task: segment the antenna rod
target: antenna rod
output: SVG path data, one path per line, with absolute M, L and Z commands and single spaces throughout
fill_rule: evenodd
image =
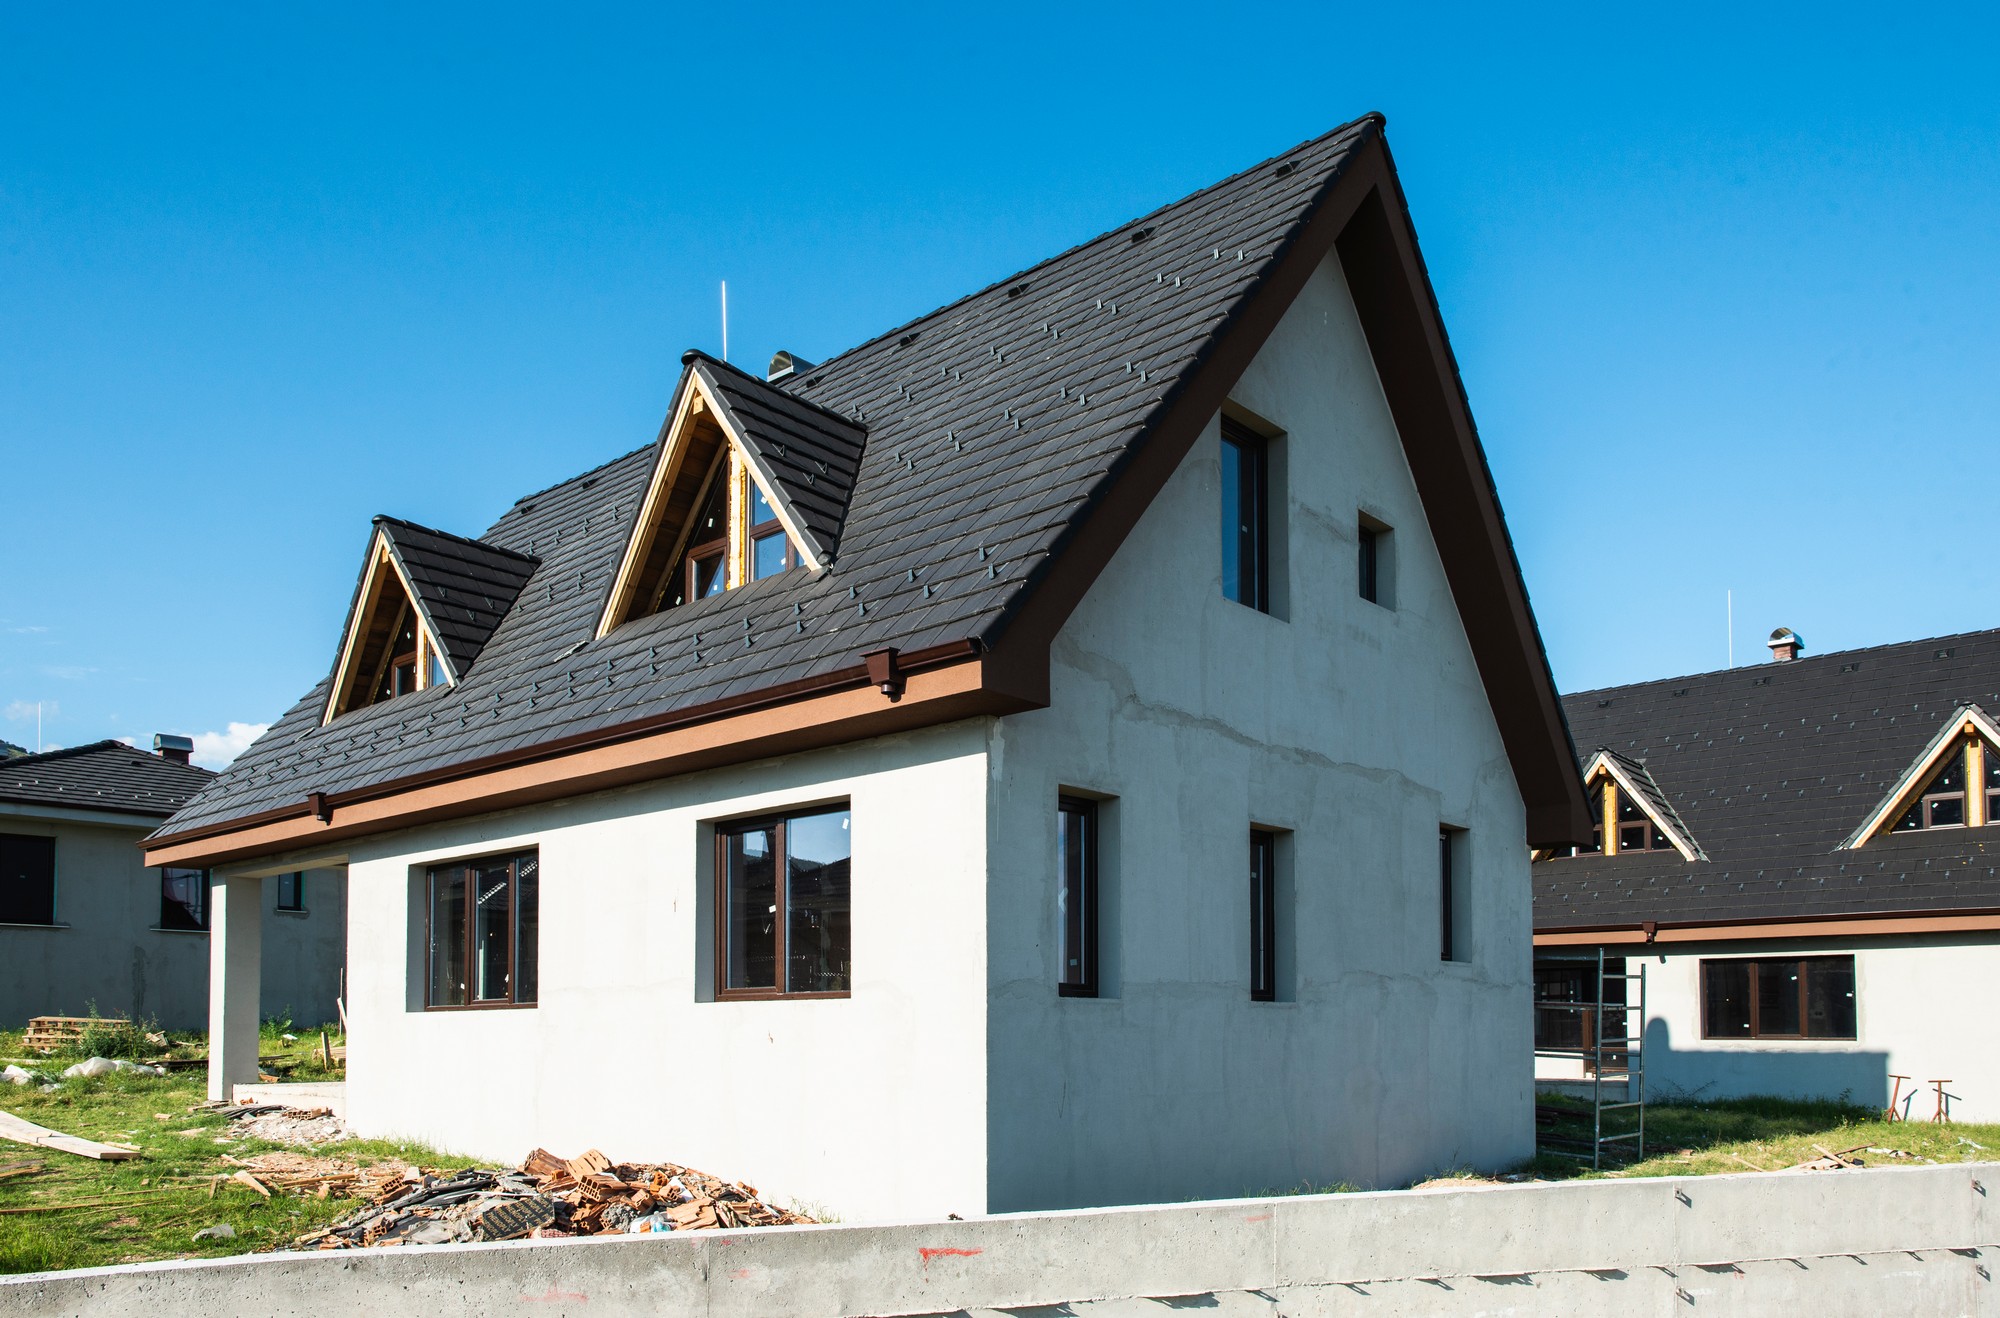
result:
M 728 340 L 728 316 L 727 283 L 724 279 L 721 283 L 721 317 L 722 343 L 721 358 L 726 364 L 729 355 Z
M 1727 622 L 1728 667 L 1733 669 L 1733 587 L 1726 592 Z

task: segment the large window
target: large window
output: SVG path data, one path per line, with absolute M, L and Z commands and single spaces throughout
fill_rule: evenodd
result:
M 206 930 L 206 905 L 208 878 L 206 870 L 167 867 L 160 869 L 161 897 L 159 927 L 171 930 L 194 931 Z
M 851 815 L 844 806 L 725 824 L 717 828 L 717 997 L 722 998 L 763 998 L 785 996 L 845 996 L 851 992 Z
M 1701 961 L 1703 1037 L 1755 1039 L 1856 1039 L 1855 970 L 1852 955 L 1806 958 L 1713 959 Z
M 428 947 L 429 965 L 427 1005 L 432 1008 L 504 1007 L 533 1005 L 537 999 L 539 888 L 538 854 L 531 851 L 436 866 L 428 870 Z
M 1268 441 L 1225 418 L 1222 424 L 1221 462 L 1222 472 L 1221 532 L 1223 592 L 1227 598 L 1264 612 L 1270 610 Z
M 1250 995 L 1253 1001 L 1275 1001 L 1277 997 L 1277 841 L 1275 833 L 1254 828 L 1250 833 L 1249 860 L 1250 888 L 1251 964 Z
M 1628 977 L 1625 958 L 1605 958 L 1601 991 L 1592 983 L 1596 973 L 1596 961 L 1547 961 L 1534 964 L 1534 1047 L 1539 1051 L 1592 1053 L 1584 1059 L 1587 1069 L 1594 1061 L 1600 1033 L 1605 1041 L 1602 1057 L 1608 1070 L 1623 1069 L 1626 1059 Z
M 55 838 L 40 836 L 0 834 L 0 924 L 55 925 L 56 890 Z
M 1096 802 L 1064 796 L 1059 802 L 1057 839 L 1060 880 L 1057 896 L 1062 955 L 1062 965 L 1058 988 L 1062 996 L 1093 997 L 1098 995 L 1099 945 L 1098 815 Z

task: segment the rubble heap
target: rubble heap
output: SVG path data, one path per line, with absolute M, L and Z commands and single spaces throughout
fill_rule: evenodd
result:
M 398 1179 L 380 1188 L 371 1205 L 337 1224 L 301 1238 L 296 1245 L 326 1249 L 633 1233 L 810 1223 L 806 1216 L 762 1203 L 753 1188 L 672 1164 L 615 1164 L 595 1149 L 567 1161 L 538 1148 L 513 1172 L 469 1169 L 448 1175 L 424 1172 L 415 1181 Z

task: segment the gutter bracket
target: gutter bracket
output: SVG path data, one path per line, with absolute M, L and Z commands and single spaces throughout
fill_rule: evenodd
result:
M 899 700 L 906 686 L 906 680 L 898 662 L 899 651 L 894 646 L 866 653 L 863 657 L 870 683 L 876 686 L 892 703 Z
M 332 807 L 328 802 L 325 793 L 316 791 L 307 795 L 306 803 L 313 817 L 323 824 L 331 822 L 333 811 Z

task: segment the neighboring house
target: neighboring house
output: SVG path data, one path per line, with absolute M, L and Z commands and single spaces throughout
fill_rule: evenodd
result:
M 174 1031 L 202 1029 L 208 1019 L 207 876 L 200 867 L 147 868 L 140 842 L 216 776 L 189 763 L 189 739 L 162 735 L 152 755 L 112 740 L 0 761 L 0 1028 L 18 1028 L 33 1016 L 102 1014 L 154 1021 Z M 315 1024 L 334 1018 L 344 942 L 344 893 L 337 874 L 291 875 L 270 887 L 266 905 L 272 955 L 265 960 L 261 1011 Z
M 235 917 L 255 908 L 262 875 L 302 865 L 346 867 L 352 931 L 348 1119 L 488 1157 L 585 1146 L 715 1168 L 855 1217 L 1168 1200 L 1306 1183 L 1395 1183 L 1450 1163 L 1502 1164 L 1532 1152 L 1528 840 L 1573 840 L 1586 827 L 1573 750 L 1382 135 L 1370 116 L 815 366 L 780 353 L 766 379 L 690 352 L 657 442 L 518 502 L 477 540 L 378 518 L 330 675 L 148 845 L 155 863 L 218 865 L 218 1001 L 258 962 Z M 253 1078 L 247 1017 L 224 1010 L 212 1090 Z
M 1595 1000 L 1589 970 L 1561 959 L 1605 948 L 1615 971 L 1631 960 L 1646 967 L 1645 1074 L 1654 1094 L 1836 1096 L 1875 1107 L 1920 1088 L 1903 1113 L 1922 1120 L 1937 1109 L 1930 1081 L 1947 1080 L 1953 1117 L 2000 1121 L 2000 1034 L 1984 990 L 2000 979 L 2000 727 L 2000 632 L 1982 632 L 1803 658 L 1798 636 L 1779 628 L 1771 664 L 1569 695 L 1566 709 L 1586 762 L 1597 840 L 1574 855 L 1539 854 L 1535 869 L 1538 997 L 1546 1002 Z M 1538 1046 L 1574 1047 L 1583 1031 L 1576 1012 L 1537 1011 Z M 1543 1056 L 1537 1074 L 1551 1081 L 1576 1074 L 1574 1063 Z

